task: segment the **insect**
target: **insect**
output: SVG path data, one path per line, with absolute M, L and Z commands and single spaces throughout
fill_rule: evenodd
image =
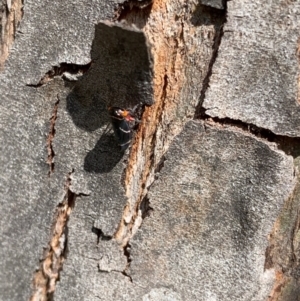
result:
M 115 107 L 113 106 L 108 108 L 109 113 L 115 136 L 117 140 L 118 144 L 121 148 L 122 151 L 125 151 L 128 147 L 131 141 L 132 137 L 132 132 L 133 128 L 135 125 L 136 121 L 137 121 L 135 117 L 134 112 L 135 109 L 131 110 L 132 109 L 123 109 L 119 107 Z

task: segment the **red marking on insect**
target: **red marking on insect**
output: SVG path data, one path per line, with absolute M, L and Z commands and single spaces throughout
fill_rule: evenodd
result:
M 122 151 L 125 151 L 128 147 L 131 141 L 132 137 L 132 132 L 137 120 L 135 117 L 134 113 L 135 107 L 133 110 L 129 109 L 123 109 L 119 107 L 115 107 L 113 106 L 108 108 L 109 113 L 115 136 L 119 145 L 120 146 Z

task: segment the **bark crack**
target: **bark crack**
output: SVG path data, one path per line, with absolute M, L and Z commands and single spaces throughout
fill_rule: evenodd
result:
M 184 4 L 184 8 L 177 11 L 168 10 L 170 3 L 164 0 L 150 3 L 145 10 L 140 9 L 136 10 L 126 2 L 123 6 L 123 10 L 118 17 L 118 21 L 124 19 L 130 24 L 143 28 L 148 40 L 153 42 L 151 50 L 154 60 L 154 95 L 155 103 L 150 107 L 146 107 L 143 114 L 143 120 L 135 136 L 125 172 L 124 183 L 126 194 L 128 200 L 119 227 L 114 236 L 122 246 L 126 246 L 142 223 L 143 219 L 152 209 L 149 204 L 148 190 L 157 177 L 157 171 L 163 167 L 164 155 L 177 131 L 174 128 L 172 133 L 168 133 L 173 122 L 176 118 L 167 116 L 169 110 L 175 115 L 175 109 L 179 104 L 178 98 L 184 83 L 182 76 L 182 71 L 185 67 L 185 62 L 187 58 L 187 51 L 184 33 L 189 29 L 185 28 L 192 5 L 189 7 L 187 0 Z M 216 57 L 222 34 L 221 29 L 216 34 L 213 44 L 212 58 L 209 63 L 211 69 Z M 226 12 L 221 12 L 208 8 L 207 10 L 224 19 Z M 215 25 L 215 29 L 220 29 L 220 25 Z M 208 83 L 211 72 L 206 77 Z M 201 94 L 205 95 L 206 87 Z M 153 22 L 152 18 L 161 22 Z M 157 25 L 153 29 L 153 24 Z M 216 24 L 220 23 L 219 19 Z
M 115 269 L 108 269 L 110 270 L 101 269 L 100 265 L 98 262 L 97 267 L 99 272 L 104 273 L 116 272 L 120 273 L 126 277 L 132 282 L 132 279 L 130 275 L 129 274 L 130 265 L 131 261 L 130 252 L 130 245 L 129 243 L 123 247 L 123 253 L 126 258 L 126 262 L 127 262 L 125 267 L 123 270 Z M 97 235 L 97 245 L 99 245 L 100 241 L 109 241 L 113 239 L 113 237 L 111 236 L 104 235 L 103 231 L 93 226 L 92 231 L 94 233 Z
M 190 12 L 195 8 L 188 1 L 184 1 L 184 6 L 177 10 L 170 9 L 171 2 L 163 0 L 153 2 L 144 9 L 137 7 L 123 6 L 117 17 L 118 21 L 125 19 L 129 23 L 143 29 L 152 46 L 151 50 L 154 60 L 154 104 L 144 110 L 141 123 L 136 133 L 129 156 L 128 163 L 125 170 L 124 183 L 127 199 L 127 204 L 125 208 L 118 228 L 114 236 L 116 240 L 123 248 L 127 247 L 132 237 L 141 226 L 143 221 L 153 210 L 150 205 L 149 191 L 152 185 L 157 179 L 166 159 L 164 155 L 175 135 L 180 132 L 178 128 L 182 129 L 186 121 L 177 120 L 176 111 L 185 105 L 180 96 L 186 80 L 182 76 L 188 57 L 188 51 L 193 51 L 186 46 L 189 32 L 189 20 L 191 27 L 206 26 L 206 18 L 202 18 L 194 24 L 190 17 Z M 208 35 L 211 47 L 210 54 L 206 61 L 206 69 L 209 69 L 205 77 L 201 94 L 199 108 L 201 107 L 206 91 L 208 87 L 213 65 L 216 59 L 223 32 L 222 24 L 226 21 L 226 10 L 222 12 L 211 8 L 205 8 L 199 3 L 201 13 L 204 9 L 206 15 L 212 24 L 202 31 L 206 33 L 214 31 L 214 39 Z M 128 271 L 132 259 L 129 254 L 125 271 Z M 189 114 L 187 109 L 185 118 Z
M 297 210 L 296 217 L 291 233 L 291 267 L 296 270 L 299 264 L 299 254 L 297 254 L 297 235 L 299 231 L 300 227 L 300 222 L 299 207 Z M 295 272 L 293 276 L 296 278 L 299 278 L 300 276 L 299 274 L 298 276 Z
M 262 128 L 250 123 L 247 123 L 239 120 L 235 120 L 228 118 L 224 118 L 212 117 L 206 114 L 206 109 L 202 106 L 205 98 L 206 92 L 209 87 L 210 79 L 212 74 L 212 70 L 218 56 L 219 50 L 224 32 L 224 26 L 227 21 L 227 1 L 224 1 L 224 10 L 218 10 L 220 17 L 223 21 L 221 26 L 216 28 L 214 39 L 212 56 L 210 61 L 208 70 L 204 79 L 200 95 L 198 104 L 195 111 L 194 119 L 200 119 L 212 124 L 216 125 L 220 124 L 223 126 L 233 126 L 248 132 L 252 134 L 257 137 L 264 139 L 270 142 L 275 142 L 280 150 L 284 151 L 285 153 L 294 157 L 299 156 L 296 145 L 300 146 L 300 142 L 299 138 L 280 135 L 278 135 L 267 129 Z M 300 52 L 298 48 L 297 54 L 299 58 Z M 228 30 L 225 32 L 229 32 Z
M 201 109 L 201 114 L 198 118 L 204 121 L 206 125 L 228 127 L 232 127 L 248 133 L 251 134 L 257 138 L 260 138 L 267 141 L 272 143 L 276 143 L 278 149 L 295 158 L 299 156 L 300 142 L 300 137 L 291 137 L 280 135 L 278 135 L 267 129 L 259 127 L 253 124 L 244 122 L 239 120 L 235 120 L 228 118 L 224 118 L 212 117 L 206 114 L 205 109 Z
M 53 142 L 55 135 L 56 132 L 55 125 L 57 118 L 58 108 L 60 100 L 58 94 L 57 97 L 57 101 L 55 102 L 51 118 L 50 119 L 50 126 L 49 133 L 47 139 L 47 150 L 48 154 L 47 163 L 49 166 L 49 170 L 48 174 L 50 178 L 51 175 L 54 171 L 54 161 L 55 153 L 53 147 Z
M 126 256 L 127 262 L 127 263 L 123 271 L 122 272 L 123 275 L 129 278 L 130 282 L 134 282 L 132 281 L 132 277 L 129 274 L 130 265 L 132 260 L 130 254 L 131 247 L 129 243 L 127 243 L 127 245 L 123 247 L 124 253 L 125 258 Z
M 124 2 L 119 4 L 117 8 L 115 10 L 115 15 L 113 20 L 115 21 L 119 21 L 125 18 L 127 14 L 137 10 L 143 9 L 149 6 L 153 3 L 154 0 L 129 0 L 128 1 L 124 1 Z
M 125 249 L 128 244 L 131 238 L 135 233 L 142 223 L 143 218 L 150 214 L 145 214 L 145 209 L 149 212 L 153 210 L 149 205 L 146 209 L 145 203 L 149 204 L 149 200 L 147 196 L 147 192 L 152 183 L 146 186 L 146 182 L 149 177 L 150 172 L 155 169 L 155 161 L 154 154 L 156 145 L 157 137 L 157 126 L 161 123 L 162 119 L 162 115 L 164 110 L 166 97 L 167 93 L 168 79 L 167 73 L 165 73 L 163 79 L 163 86 L 160 99 L 160 102 L 153 111 L 151 110 L 154 107 L 145 108 L 145 115 L 149 114 L 155 114 L 155 129 L 152 134 L 149 144 L 147 146 L 147 167 L 141 175 L 139 180 L 141 183 L 141 188 L 138 199 L 132 209 L 128 203 L 126 207 L 121 222 L 117 231 L 114 236 L 123 246 Z M 132 166 L 126 169 L 125 175 L 125 185 L 129 190 L 129 187 L 126 183 L 131 176 L 132 169 L 131 171 Z M 137 137 L 141 138 L 140 131 L 143 131 L 138 128 Z M 128 212 L 131 217 L 129 221 L 126 216 Z M 134 156 L 136 155 L 135 151 L 130 153 Z M 130 160 L 137 160 L 130 158 L 128 162 L 133 162 Z M 122 238 L 118 236 L 121 234 Z M 136 141 L 133 146 L 136 145 Z M 152 111 L 151 113 L 148 111 Z
M 46 84 L 50 81 L 55 77 L 58 76 L 62 76 L 64 80 L 71 81 L 77 81 L 80 76 L 81 76 L 89 70 L 92 64 L 92 60 L 90 63 L 84 65 L 74 64 L 65 63 L 61 63 L 57 66 L 54 66 L 47 72 L 45 74 L 37 84 L 27 84 L 26 86 L 37 88 L 38 88 Z
M 212 74 L 212 70 L 218 56 L 218 54 L 222 38 L 224 34 L 224 25 L 227 21 L 227 1 L 224 1 L 224 10 L 219 10 L 218 9 L 221 20 L 222 25 L 218 27 L 219 26 L 215 26 L 215 33 L 214 40 L 212 48 L 213 50 L 210 62 L 209 63 L 208 70 L 202 84 L 202 88 L 200 94 L 199 101 L 195 111 L 195 115 L 194 118 L 197 119 L 201 117 L 203 113 L 203 108 L 202 106 L 205 98 L 206 92 L 209 86 L 210 80 Z
M 282 300 L 282 295 L 288 291 L 292 292 L 294 290 L 293 286 L 298 283 L 300 277 L 299 252 L 299 236 L 300 222 L 298 197 L 300 187 L 297 183 L 299 176 L 295 167 L 294 171 L 295 187 L 285 202 L 282 210 L 273 227 L 273 229 L 268 238 L 269 243 L 265 253 L 265 270 L 273 268 L 275 269 L 275 280 L 268 300 Z
M 112 236 L 106 235 L 105 236 L 101 229 L 99 229 L 93 226 L 92 228 L 92 232 L 97 235 L 97 245 L 99 244 L 100 240 L 103 241 L 108 241 L 112 239 Z
M 76 197 L 86 194 L 77 194 L 71 191 L 71 178 L 74 171 L 73 169 L 68 175 L 65 184 L 65 194 L 62 201 L 57 205 L 53 224 L 47 249 L 44 252 L 43 258 L 40 262 L 40 267 L 35 273 L 33 279 L 33 292 L 30 301 L 38 301 L 42 300 L 47 301 L 53 301 L 54 293 L 57 281 L 59 281 L 60 273 L 63 267 L 64 259 L 65 261 L 67 255 L 68 231 L 68 223 L 71 212 L 75 206 Z

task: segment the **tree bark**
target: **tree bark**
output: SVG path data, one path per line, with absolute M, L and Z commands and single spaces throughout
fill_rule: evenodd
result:
M 262 300 L 290 301 L 299 300 L 300 253 L 299 182 L 300 129 L 299 88 L 299 47 L 300 5 L 297 1 L 155 0 L 65 1 L 47 0 L 23 3 L 16 1 L 1 1 L 1 54 L 0 58 L 1 124 L 0 186 L 1 198 L 0 299 L 13 301 L 114 300 L 143 300 L 258 301 Z M 131 144 L 125 152 L 121 151 L 111 129 L 108 109 L 112 105 L 123 109 L 136 108 L 136 119 Z

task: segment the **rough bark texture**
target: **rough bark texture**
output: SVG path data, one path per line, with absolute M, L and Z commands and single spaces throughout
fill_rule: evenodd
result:
M 300 1 L 266 1 L 260 2 L 250 1 L 228 1 L 228 9 L 227 22 L 224 28 L 224 33 L 219 50 L 219 56 L 213 69 L 213 74 L 210 80 L 210 86 L 203 105 L 208 115 L 215 117 L 239 120 L 268 129 L 277 134 L 295 137 L 300 137 L 300 124 L 299 89 L 298 85 L 299 73 L 299 32 L 300 20 L 298 15 L 300 8 Z
M 0 78 L 1 104 L 0 117 L 1 123 L 0 188 L 1 198 L 0 299 L 13 301 L 88 300 L 188 300 L 219 301 L 234 300 L 257 301 L 263 300 L 290 301 L 299 300 L 300 254 L 299 179 L 300 131 L 299 90 L 299 25 L 300 6 L 298 1 L 228 1 L 214 0 L 188 1 L 180 0 L 76 1 L 30 1 L 23 3 L 17 0 L 0 2 L 1 37 Z M 131 146 L 125 153 L 121 152 L 108 125 L 110 120 L 106 108 L 111 105 L 126 108 L 138 105 L 139 120 Z
M 8 56 L 11 47 L 15 37 L 16 31 L 23 16 L 23 0 L 1 0 L 0 5 L 0 29 L 1 33 L 0 42 L 0 70 L 3 70 L 4 63 Z

